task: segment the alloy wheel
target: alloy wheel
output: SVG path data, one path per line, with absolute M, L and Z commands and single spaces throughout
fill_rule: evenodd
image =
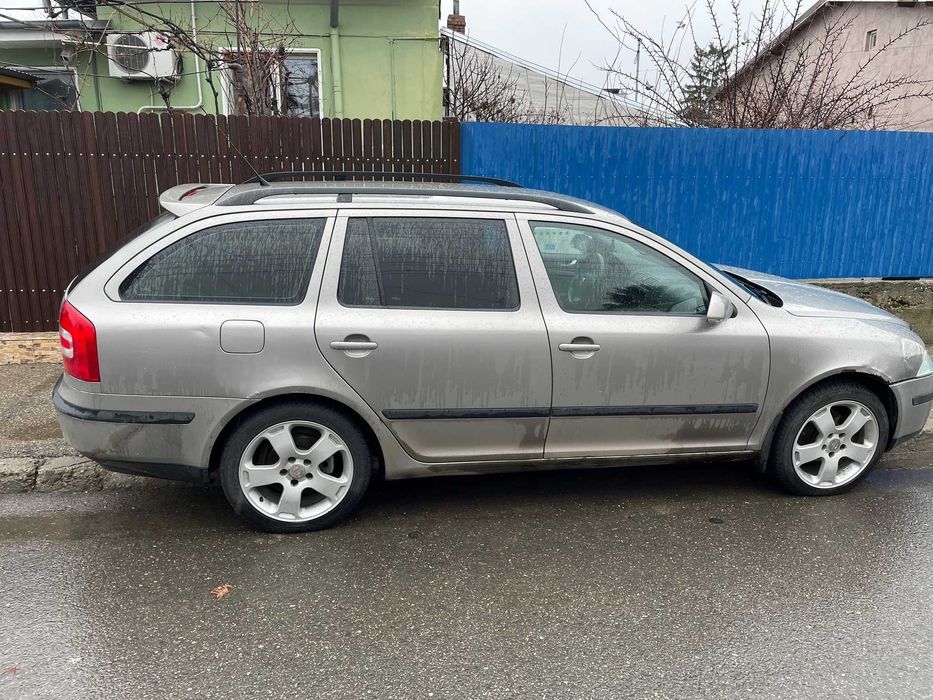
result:
M 793 466 L 798 477 L 805 483 L 817 488 L 825 489 L 836 488 L 853 480 L 868 467 L 878 450 L 879 426 L 874 413 L 864 404 L 849 400 L 833 402 L 815 411 L 804 423 L 798 432 L 793 445 Z
M 353 461 L 346 443 L 337 433 L 323 425 L 309 421 L 287 421 L 269 427 L 253 438 L 242 453 L 238 470 L 240 487 L 252 506 L 269 517 L 286 522 L 300 522 L 318 518 L 336 507 L 346 496 L 353 478 Z

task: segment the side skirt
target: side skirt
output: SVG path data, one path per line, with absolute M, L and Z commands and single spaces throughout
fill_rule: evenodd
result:
M 386 470 L 386 480 L 392 480 L 447 475 L 473 475 L 531 471 L 570 469 L 593 469 L 632 466 L 665 465 L 683 463 L 710 461 L 742 461 L 754 458 L 758 453 L 752 449 L 740 451 L 634 455 L 602 457 L 517 460 L 502 462 L 475 462 L 425 463 L 399 470 L 390 468 Z

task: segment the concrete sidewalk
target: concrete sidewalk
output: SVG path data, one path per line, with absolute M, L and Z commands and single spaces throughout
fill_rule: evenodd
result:
M 140 486 L 151 488 L 185 486 L 181 483 L 108 472 L 95 463 L 77 454 L 62 438 L 50 398 L 53 386 L 61 371 L 58 364 L 0 365 L 0 493 L 43 492 L 59 491 L 78 492 L 125 488 Z M 881 468 L 896 469 L 933 467 L 933 416 L 922 435 L 886 455 Z

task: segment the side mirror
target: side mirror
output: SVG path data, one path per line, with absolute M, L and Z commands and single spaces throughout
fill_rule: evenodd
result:
M 734 305 L 721 294 L 715 291 L 711 291 L 706 318 L 711 325 L 719 323 L 732 316 L 734 309 Z

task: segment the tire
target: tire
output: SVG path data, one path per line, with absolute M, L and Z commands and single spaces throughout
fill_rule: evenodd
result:
M 343 521 L 358 507 L 368 488 L 374 464 L 373 455 L 361 430 L 342 412 L 310 402 L 290 402 L 275 406 L 243 419 L 229 437 L 221 452 L 219 469 L 222 488 L 233 510 L 259 530 L 276 533 L 307 532 L 331 527 Z
M 768 470 L 773 479 L 786 490 L 794 494 L 812 496 L 827 496 L 847 492 L 872 471 L 883 454 L 889 436 L 889 420 L 884 404 L 876 394 L 860 384 L 845 380 L 833 380 L 805 392 L 788 407 L 776 431 L 769 458 Z M 856 428 L 862 420 L 862 427 Z

